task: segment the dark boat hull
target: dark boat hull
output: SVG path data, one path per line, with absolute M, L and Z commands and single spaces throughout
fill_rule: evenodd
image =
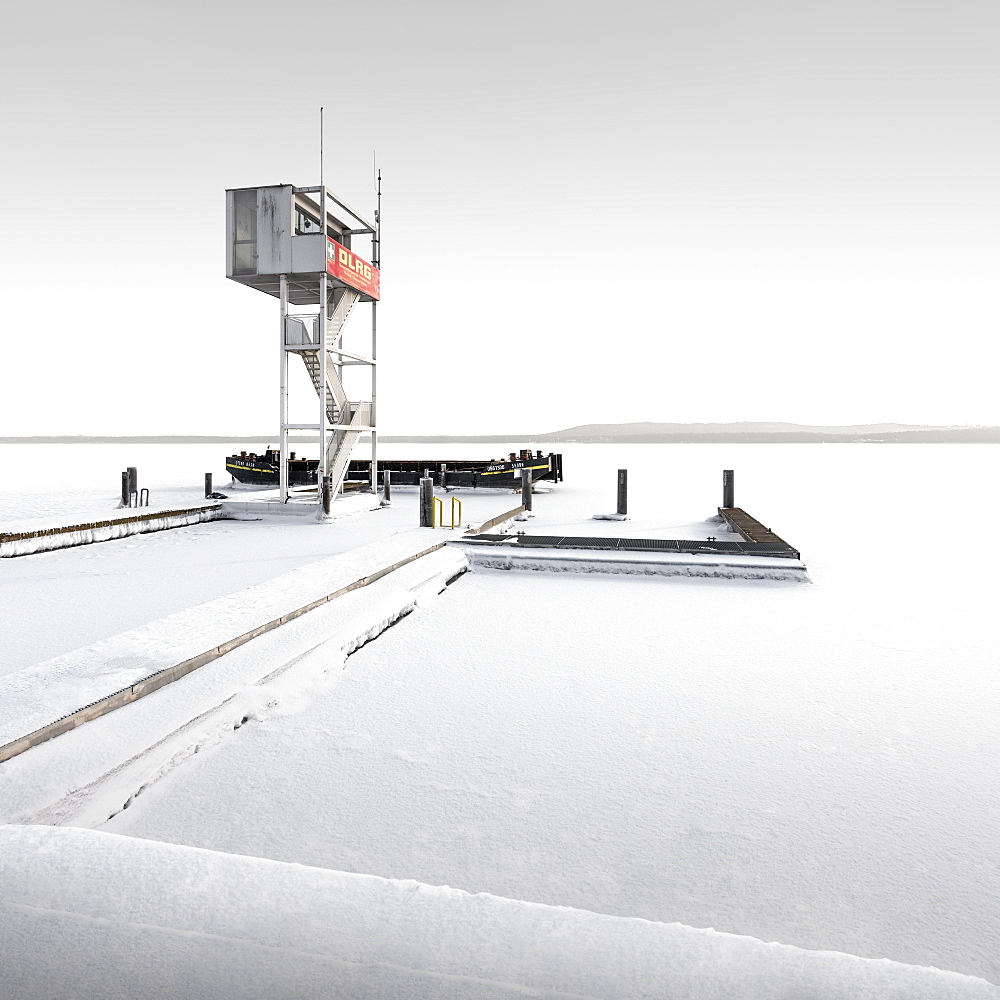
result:
M 503 461 L 485 460 L 384 460 L 379 462 L 378 486 L 384 486 L 384 472 L 389 471 L 391 484 L 398 486 L 416 486 L 427 473 L 440 488 L 520 489 L 522 469 L 529 468 L 533 482 L 541 480 L 562 481 L 562 454 L 529 456 L 525 451 L 520 457 Z M 227 456 L 226 467 L 232 478 L 241 484 L 278 488 L 280 454 L 269 449 L 262 456 L 255 453 Z M 288 463 L 290 487 L 316 486 L 318 461 L 292 458 Z M 366 460 L 351 460 L 345 479 L 349 482 L 368 482 L 370 478 L 370 462 Z
M 274 451 L 268 451 L 261 455 L 254 454 L 227 456 L 226 461 L 226 468 L 234 480 L 242 484 L 277 488 L 279 484 L 279 454 Z M 318 460 L 290 459 L 288 463 L 289 477 L 289 486 L 315 486 L 317 481 Z
M 562 457 L 560 453 L 504 461 L 482 460 L 379 460 L 378 465 L 378 486 L 384 485 L 384 472 L 389 471 L 391 485 L 408 486 L 419 485 L 420 479 L 429 474 L 436 486 L 443 488 L 478 488 L 510 490 L 520 488 L 522 468 L 530 469 L 532 481 L 547 480 L 555 482 L 562 481 Z M 370 461 L 354 460 L 350 464 L 347 479 L 366 481 L 370 478 Z

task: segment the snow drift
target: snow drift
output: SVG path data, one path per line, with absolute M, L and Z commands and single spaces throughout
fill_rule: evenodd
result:
M 740 936 L 464 892 L 456 889 L 313 868 L 80 830 L 39 827 L 0 827 L 0 938 L 15 962 L 5 962 L 5 988 L 22 1000 L 44 997 L 215 998 L 297 998 L 308 996 L 443 998 L 495 998 L 518 996 L 627 998 L 733 998 L 954 1000 L 1000 998 L 1000 990 L 985 981 L 954 973 L 827 952 L 814 952 Z

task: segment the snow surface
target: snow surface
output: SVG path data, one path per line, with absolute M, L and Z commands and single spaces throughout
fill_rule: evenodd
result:
M 440 571 L 345 596 L 137 703 L 0 765 L 0 820 L 88 826 L 374 876 L 448 884 L 523 900 L 717 929 L 789 945 L 944 968 L 1000 982 L 1000 874 L 993 845 L 1000 839 L 1000 760 L 994 731 L 1000 712 L 994 598 L 1000 540 L 980 523 L 977 502 L 1000 486 L 996 447 L 724 446 L 564 447 L 567 482 L 536 500 L 531 532 L 595 534 L 594 511 L 614 509 L 615 469 L 630 468 L 630 521 L 607 530 L 699 538 L 721 495 L 721 468 L 736 468 L 737 502 L 802 551 L 814 585 L 584 577 L 512 572 L 467 574 L 438 599 Z M 291 569 L 393 534 L 381 512 L 331 525 L 211 524 L 0 563 L 3 638 L 17 669 L 258 584 Z M 94 953 L 87 966 L 97 977 L 120 954 L 72 917 L 31 919 L 20 910 L 10 934 Z M 395 493 L 390 515 L 412 526 L 417 499 Z M 172 938 L 163 955 L 201 954 L 201 937 Z M 337 968 L 336 978 L 351 996 L 377 980 Z M 824 996 L 810 977 L 783 993 L 749 992 L 757 996 Z M 919 995 L 901 980 L 890 984 L 844 995 Z M 413 612 L 345 662 L 346 653 L 396 619 L 402 608 Z M 95 849 L 126 874 L 133 857 L 115 848 Z M 199 883 L 194 868 L 172 884 L 180 901 Z M 12 951 L 26 971 L 45 961 L 23 944 Z M 483 518 L 510 507 L 510 495 L 499 495 Z M 749 995 L 728 981 L 717 995 Z M 684 995 L 707 997 L 700 977 Z M 10 564 L 33 567 L 20 578 Z
M 993 1000 L 1000 991 L 986 982 L 956 974 L 791 947 L 672 924 L 621 918 L 364 875 L 354 875 L 77 830 L 0 827 L 0 940 L 21 959 L 5 968 L 4 989 L 21 1000 L 59 996 L 240 1000 L 320 997 L 498 1000 L 502 997 L 698 998 L 702 1000 L 751 997 L 766 1000 L 852 1000 L 863 996 L 907 1000 Z
M 341 680 L 346 656 L 438 593 L 466 564 L 460 552 L 449 548 L 436 551 L 360 589 L 349 592 L 224 655 L 149 696 L 22 753 L 0 765 L 0 822 L 44 822 L 98 825 L 123 808 L 136 795 L 192 756 L 238 730 L 249 718 L 260 719 L 272 711 L 289 712 L 317 686 L 336 685 Z M 59 658 L 63 666 L 83 668 L 95 662 L 95 647 L 86 647 L 78 657 Z M 161 622 L 163 641 L 178 656 L 191 636 L 181 633 L 172 640 Z M 8 704 L 6 685 L 20 676 L 0 680 L 0 704 Z M 115 649 L 115 638 L 96 646 L 97 651 Z M 77 685 L 96 683 L 93 677 L 74 680 Z M 253 592 L 274 599 L 264 586 Z M 194 625 L 207 625 L 195 616 Z
M 434 537 L 418 528 L 331 558 L 309 564 L 241 592 L 211 601 L 0 678 L 0 746 L 164 670 L 217 647 L 397 563 L 412 558 L 437 543 Z M 49 693 L 43 700 L 37 696 L 40 689 Z
M 273 518 L 259 521 L 223 520 L 33 556 L 0 560 L 0 613 L 18 626 L 0 630 L 0 676 L 215 599 L 239 592 L 323 559 L 412 530 L 418 522 L 416 490 L 393 490 L 393 506 L 321 524 L 311 517 Z M 510 509 L 511 497 L 507 493 L 483 492 L 463 498 L 465 521 L 482 520 Z M 442 529 L 434 538 L 441 542 L 447 535 Z M 65 514 L 67 524 L 77 520 Z
M 941 673 L 938 663 L 908 657 L 872 672 L 860 644 L 809 586 L 499 573 L 465 575 L 439 598 L 354 655 L 339 686 L 296 705 L 292 717 L 270 716 L 150 788 L 104 829 L 160 840 L 598 911 L 707 927 L 805 947 L 935 966 L 1000 980 L 1000 891 L 995 846 L 1000 840 L 1000 772 L 992 743 L 999 706 L 992 662 Z

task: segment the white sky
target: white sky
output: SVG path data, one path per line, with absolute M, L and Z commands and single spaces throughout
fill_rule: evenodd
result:
M 224 277 L 224 189 L 244 185 L 318 183 L 318 107 L 325 105 L 327 186 L 366 212 L 373 208 L 372 149 L 383 170 L 383 303 L 380 307 L 379 426 L 383 433 L 496 433 L 552 430 L 587 421 L 788 420 L 805 423 L 1000 423 L 995 391 L 1000 153 L 996 116 L 1000 6 L 970 0 L 648 3 L 306 3 L 284 8 L 256 2 L 144 5 L 100 1 L 68 9 L 22 4 L 6 16 L 0 55 L 2 339 L 1 433 L 262 433 L 277 421 L 277 302 Z M 368 316 L 354 316 L 348 326 L 363 343 Z

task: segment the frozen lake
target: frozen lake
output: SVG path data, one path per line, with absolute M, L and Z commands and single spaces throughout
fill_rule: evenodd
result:
M 994 846 L 1000 839 L 1000 762 L 995 733 L 1000 710 L 992 572 L 1000 546 L 991 525 L 978 523 L 977 504 L 994 496 L 1000 475 L 994 446 L 566 446 L 566 481 L 555 494 L 536 496 L 532 531 L 596 534 L 591 514 L 615 509 L 615 469 L 629 469 L 631 534 L 698 533 L 721 500 L 721 469 L 736 469 L 736 502 L 802 551 L 812 584 L 574 578 L 512 573 L 472 573 L 350 658 L 342 677 L 242 728 L 151 786 L 103 829 L 151 839 L 667 922 L 673 921 L 802 946 L 948 969 L 1000 982 L 1000 875 Z M 12 518 L 65 514 L 76 507 L 114 504 L 120 468 L 137 464 L 151 488 L 198 500 L 202 476 L 226 449 L 201 446 L 41 446 L 4 446 L 0 458 L 17 471 L 0 498 Z M 253 524 L 212 551 L 232 564 L 204 593 L 266 574 L 266 559 L 306 559 L 325 525 L 251 555 Z M 213 523 L 133 540 L 137 557 L 157 551 L 181 603 L 205 568 L 193 565 L 183 537 L 227 528 Z M 86 565 L 85 549 L 32 557 L 32 585 L 60 615 L 59 594 Z M 487 456 L 501 446 L 384 446 L 382 457 Z M 24 586 L 22 560 L 4 560 L 0 587 Z M 175 538 L 174 561 L 158 539 Z M 136 614 L 153 614 L 155 595 Z M 252 568 L 233 569 L 241 552 Z

